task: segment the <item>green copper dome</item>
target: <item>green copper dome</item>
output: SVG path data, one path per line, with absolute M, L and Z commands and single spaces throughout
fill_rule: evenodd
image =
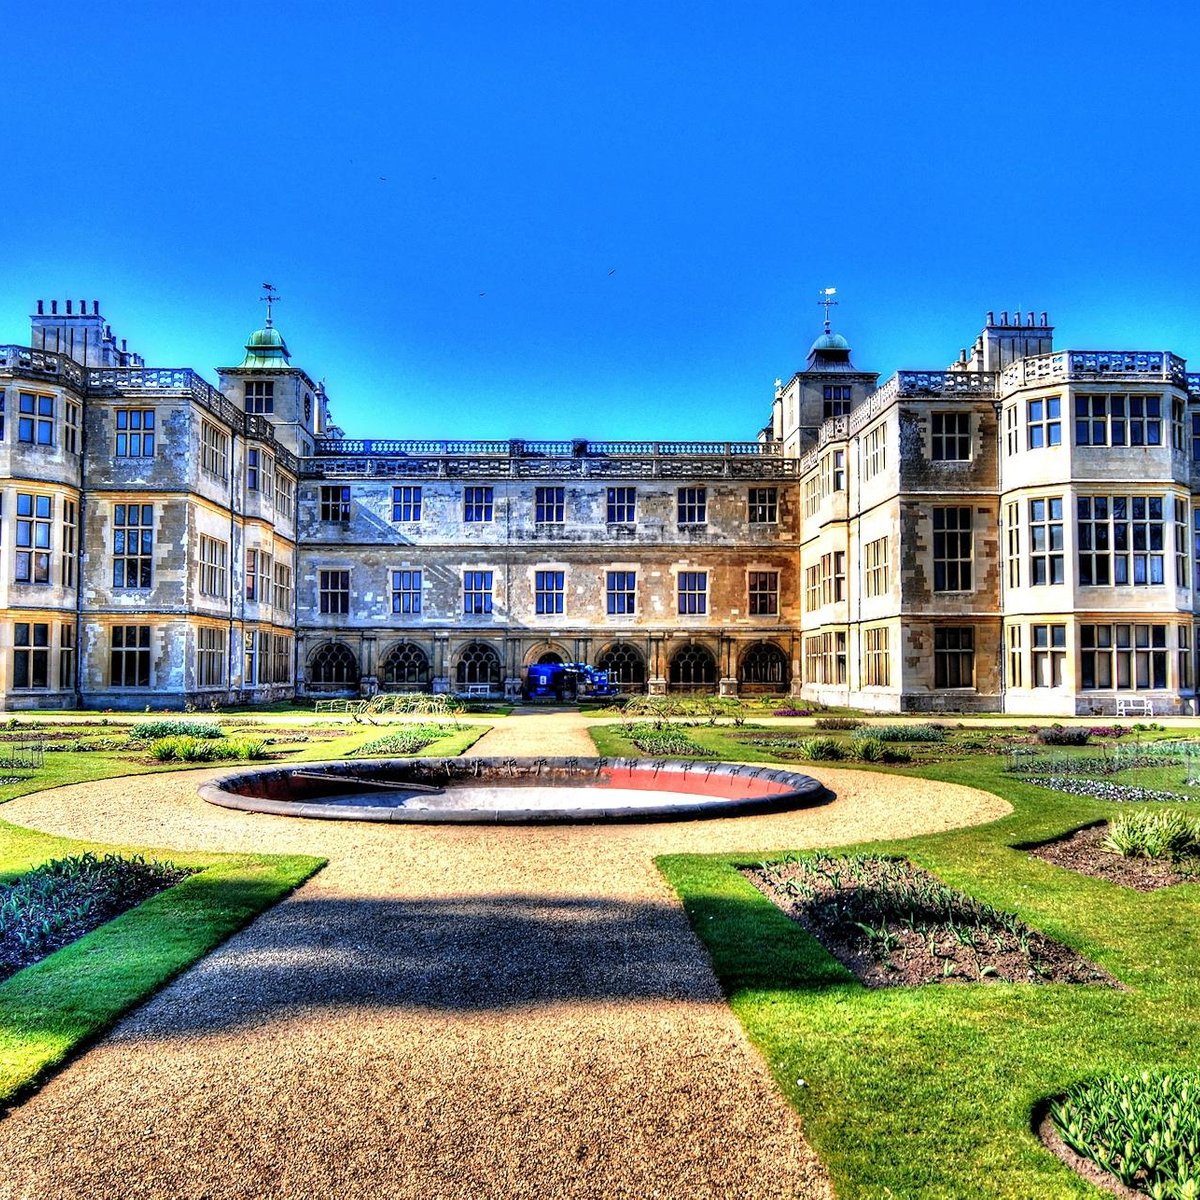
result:
M 825 332 L 815 340 L 810 349 L 810 353 L 816 352 L 839 351 L 850 352 L 850 346 L 848 342 L 842 335 L 829 332 Z
M 252 333 L 245 345 L 246 355 L 241 367 L 258 367 L 265 368 L 289 366 L 290 355 L 282 334 L 269 323 L 265 327 Z

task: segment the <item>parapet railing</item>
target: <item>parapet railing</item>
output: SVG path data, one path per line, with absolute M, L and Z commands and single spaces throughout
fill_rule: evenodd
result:
M 1193 391 L 1193 380 L 1198 378 L 1187 374 L 1185 360 L 1168 351 L 1061 351 L 1050 354 L 1029 357 L 1010 364 L 1001 374 L 1001 384 L 1005 391 L 1032 385 L 1056 383 L 1074 379 L 1098 377 L 1123 381 L 1146 381 L 1167 383 Z
M 577 440 L 552 441 L 515 439 L 501 440 L 418 440 L 337 438 L 320 438 L 315 441 L 316 456 L 446 457 L 569 458 L 666 456 L 673 457 L 782 457 L 782 445 L 778 443 L 685 441 L 599 441 Z
M 83 368 L 72 359 L 64 355 L 16 345 L 2 345 L 0 349 L 0 368 L 54 381 L 63 381 L 81 392 L 85 386 Z

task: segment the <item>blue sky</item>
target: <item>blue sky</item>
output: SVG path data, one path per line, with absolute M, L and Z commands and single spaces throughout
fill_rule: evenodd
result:
M 24 343 L 36 298 L 98 298 L 115 331 L 155 364 L 211 368 L 240 361 L 245 336 L 261 322 L 260 283 L 271 280 L 284 298 L 275 313 L 298 365 L 327 382 L 335 417 L 351 436 L 752 438 L 768 417 L 774 379 L 796 371 L 820 325 L 817 291 L 836 285 L 835 327 L 850 337 L 860 369 L 944 366 L 976 335 L 987 309 L 1049 310 L 1063 348 L 1171 348 L 1200 364 L 1200 222 L 1196 219 L 1198 106 L 1190 89 L 1200 12 L 1191 4 L 1060 3 L 1019 9 L 993 3 L 609 3 L 596 6 L 514 3 L 263 4 L 250 0 L 206 13 L 143 3 L 77 9 L 53 27 L 33 5 L 9 15 L 5 94 L 5 267 L 0 284 L 0 339 Z

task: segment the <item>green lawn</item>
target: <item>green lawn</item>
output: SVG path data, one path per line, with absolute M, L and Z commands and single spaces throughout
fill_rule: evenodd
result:
M 906 773 L 970 784 L 1006 796 L 1016 807 L 1012 816 L 975 829 L 870 846 L 872 850 L 906 855 L 952 885 L 996 906 L 1017 911 L 1025 922 L 1069 944 L 1117 976 L 1125 990 L 1063 985 L 937 985 L 869 991 L 737 872 L 738 865 L 781 855 L 790 847 L 773 846 L 738 856 L 668 856 L 658 862 L 707 947 L 730 1004 L 806 1124 L 809 1139 L 830 1170 L 839 1200 L 851 1197 L 1048 1197 L 1098 1195 L 1042 1148 L 1029 1127 L 1034 1103 L 1089 1075 L 1154 1067 L 1200 1068 L 1200 961 L 1195 932 L 1200 910 L 1200 885 L 1189 884 L 1144 895 L 1051 866 L 1013 847 L 1111 816 L 1118 806 L 1048 792 L 1006 776 L 996 758 L 957 758 Z M 621 753 L 617 741 L 598 738 L 603 753 Z

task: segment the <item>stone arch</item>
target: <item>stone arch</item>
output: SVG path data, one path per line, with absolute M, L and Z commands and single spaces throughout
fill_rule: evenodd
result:
M 463 688 L 472 685 L 484 684 L 497 691 L 502 689 L 502 665 L 500 655 L 495 648 L 485 642 L 473 641 L 464 646 L 459 653 L 455 675 L 457 686 Z
M 638 647 L 629 642 L 618 641 L 609 645 L 596 659 L 596 669 L 608 672 L 610 682 L 617 684 L 622 691 L 645 691 L 647 676 L 645 655 Z
M 382 657 L 379 672 L 379 687 L 386 691 L 409 690 L 428 690 L 431 684 L 430 660 L 425 651 L 412 641 L 401 641 L 392 646 Z
M 357 658 L 353 651 L 344 643 L 329 641 L 318 646 L 309 658 L 306 673 L 307 685 L 311 690 L 358 691 L 360 674 Z
M 670 661 L 669 672 L 669 684 L 673 690 L 704 690 L 715 688 L 718 680 L 717 661 L 712 651 L 699 642 L 689 642 L 674 653 Z
M 748 692 L 787 692 L 791 678 L 791 664 L 785 652 L 773 642 L 761 641 L 748 647 L 742 654 L 738 669 L 739 688 Z
M 523 665 L 527 667 L 538 664 L 551 663 L 565 663 L 573 660 L 570 653 L 562 644 L 548 640 L 537 643 L 526 652 Z

